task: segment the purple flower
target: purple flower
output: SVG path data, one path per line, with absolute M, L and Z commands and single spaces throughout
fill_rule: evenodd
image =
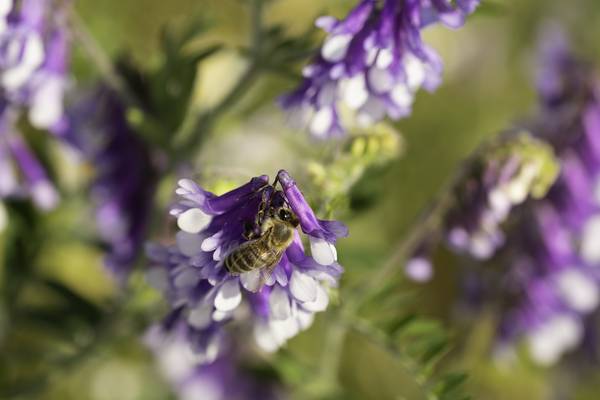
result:
M 181 199 L 171 210 L 180 230 L 176 236 L 176 244 L 171 246 L 150 245 L 147 253 L 154 264 L 149 271 L 149 281 L 164 293 L 173 308 L 165 324 L 166 328 L 182 325 L 191 346 L 201 358 L 209 360 L 218 354 L 211 349 L 218 348 L 223 338 L 223 326 L 231 321 L 244 321 L 252 327 L 257 344 L 266 351 L 273 351 L 312 323 L 314 313 L 325 310 L 329 301 L 327 288 L 336 286 L 343 268 L 338 264 L 335 243 L 337 238 L 348 235 L 346 227 L 339 222 L 318 220 L 288 172 L 281 170 L 274 184 L 270 184 L 267 176 L 257 177 L 236 189 L 219 196 L 206 191 L 191 180 L 182 179 L 176 192 Z M 247 240 L 247 233 L 263 234 L 261 225 L 257 221 L 257 215 L 280 209 L 287 210 L 297 217 L 302 231 L 310 244 L 311 256 L 306 254 L 299 231 L 293 230 L 293 239 L 269 274 L 256 269 L 238 275 L 229 273 L 223 264 L 229 254 Z
M 525 335 L 528 339 L 532 357 L 541 364 L 551 364 L 559 360 L 564 353 L 580 346 L 585 334 L 593 329 L 586 317 L 597 310 L 600 299 L 600 276 L 597 271 L 600 261 L 598 242 L 600 238 L 600 108 L 600 95 L 598 81 L 589 65 L 577 60 L 569 51 L 565 39 L 554 32 L 551 36 L 552 44 L 544 42 L 542 48 L 542 68 L 538 81 L 541 103 L 540 115 L 535 130 L 538 136 L 551 144 L 561 160 L 561 173 L 548 194 L 542 201 L 530 205 L 532 218 L 523 221 L 515 228 L 522 232 L 517 257 L 528 261 L 529 268 L 521 269 L 518 281 L 523 292 L 523 300 L 512 312 L 514 318 L 505 320 L 504 324 L 513 324 L 513 333 Z
M 428 25 L 437 22 L 453 28 L 461 26 L 464 22 L 465 16 L 473 11 L 479 2 L 478 0 L 451 1 L 447 0 L 362 0 L 348 15 L 345 19 L 340 21 L 332 17 L 321 17 L 316 21 L 316 25 L 328 33 L 319 53 L 310 65 L 303 69 L 304 80 L 297 89 L 282 98 L 281 103 L 299 123 L 307 125 L 311 134 L 318 138 L 328 138 L 343 135 L 346 129 L 340 116 L 349 109 L 355 114 L 357 123 L 364 126 L 372 125 L 387 116 L 395 120 L 410 115 L 415 94 L 421 86 L 430 91 L 437 87 L 441 79 L 442 64 L 438 55 L 421 40 L 421 30 Z
M 49 180 L 41 164 L 23 140 L 16 127 L 16 123 L 21 113 L 27 112 L 31 125 L 41 129 L 55 130 L 63 117 L 63 96 L 66 85 L 66 72 L 68 60 L 68 43 L 61 8 L 52 1 L 38 0 L 25 0 L 19 3 L 5 0 L 0 6 L 0 164 L 0 197 L 31 195 L 35 203 L 43 209 L 53 208 L 58 203 L 58 194 Z M 18 176 L 24 176 L 23 180 L 19 181 Z
M 600 237 L 600 101 L 597 82 L 589 66 L 579 61 L 569 52 L 564 39 L 551 34 L 552 44 L 544 43 L 542 50 L 542 66 L 538 79 L 541 108 L 535 122 L 530 128 L 537 138 L 550 144 L 560 163 L 560 173 L 547 194 L 537 201 L 527 201 L 519 213 L 514 215 L 505 233 L 508 240 L 504 251 L 499 253 L 495 262 L 504 266 L 500 275 L 491 271 L 481 271 L 481 280 L 489 294 L 505 297 L 507 305 L 500 321 L 501 343 L 506 346 L 521 338 L 525 338 L 532 359 L 543 365 L 555 364 L 565 353 L 581 347 L 584 336 L 593 330 L 588 317 L 597 310 L 600 302 L 600 274 L 596 271 L 600 263 L 600 252 L 597 244 Z
M 92 165 L 95 171 L 90 194 L 96 208 L 96 225 L 106 250 L 105 265 L 119 278 L 126 278 L 142 248 L 152 207 L 157 175 L 148 148 L 132 129 L 126 120 L 126 110 L 116 93 L 104 86 L 100 86 L 79 96 L 68 109 L 61 128 L 57 133 L 78 150 L 84 160 Z
M 258 399 L 271 400 L 284 398 L 276 384 L 272 381 L 254 374 L 248 369 L 243 367 L 240 353 L 229 347 L 226 353 L 206 364 L 199 365 L 197 355 L 190 350 L 185 333 L 180 329 L 175 329 L 168 333 L 155 326 L 145 335 L 146 342 L 153 352 L 156 358 L 160 372 L 171 385 L 178 398 L 182 400 L 247 400 Z

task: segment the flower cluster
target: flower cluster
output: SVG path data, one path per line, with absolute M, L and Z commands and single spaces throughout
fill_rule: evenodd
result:
M 328 287 L 336 287 L 342 268 L 337 262 L 335 243 L 337 238 L 347 235 L 347 228 L 341 222 L 318 220 L 288 172 L 281 170 L 274 184 L 270 184 L 267 176 L 257 177 L 236 189 L 218 196 L 204 190 L 191 180 L 182 179 L 176 192 L 182 199 L 170 210 L 180 229 L 176 236 L 176 244 L 172 246 L 150 245 L 147 252 L 154 264 L 149 271 L 149 281 L 162 290 L 173 308 L 162 325 L 165 330 L 181 329 L 200 361 L 207 362 L 216 359 L 224 339 L 223 326 L 233 320 L 249 325 L 258 345 L 266 351 L 273 351 L 312 323 L 314 313 L 325 310 L 329 302 Z M 261 268 L 238 274 L 229 273 L 224 264 L 230 252 L 245 242 L 247 232 L 257 232 L 262 235 L 257 216 L 284 207 L 297 217 L 301 229 L 310 244 L 310 256 L 305 253 L 300 232 L 294 228 L 292 241 L 267 275 Z
M 115 92 L 102 85 L 94 89 L 78 95 L 67 109 L 64 120 L 58 134 L 78 151 L 82 158 L 94 168 L 95 172 L 90 194 L 96 208 L 96 224 L 106 250 L 105 264 L 117 278 L 126 278 L 143 246 L 156 183 L 156 172 L 147 147 L 128 124 L 125 107 Z
M 539 87 L 541 110 L 529 128 L 533 136 L 528 142 L 538 144 L 528 149 L 525 141 L 503 151 L 501 158 L 491 156 L 456 190 L 457 205 L 449 210 L 444 227 L 451 248 L 483 260 L 495 256 L 493 262 L 502 266 L 501 271 L 487 267 L 463 276 L 467 303 L 477 306 L 483 297 L 502 297 L 506 305 L 500 320 L 500 349 L 510 348 L 516 339 L 526 338 L 532 359 L 541 364 L 549 365 L 558 361 L 563 354 L 578 347 L 586 336 L 592 335 L 590 315 L 597 310 L 600 302 L 600 276 L 597 271 L 600 261 L 600 174 L 600 87 L 590 67 L 573 57 L 562 38 L 552 35 L 552 43 L 542 48 L 542 67 L 539 77 Z M 425 280 L 431 275 L 429 257 L 420 247 L 407 265 L 407 273 L 419 280 Z M 509 212 L 516 204 L 522 204 L 517 212 L 510 212 L 510 224 L 499 225 L 509 217 Z
M 512 281 L 522 294 L 522 300 L 504 321 L 504 332 L 511 334 L 526 334 L 532 357 L 541 364 L 553 364 L 566 352 L 580 345 L 585 335 L 594 331 L 588 316 L 597 310 L 600 298 L 600 277 L 597 272 L 600 261 L 598 242 L 600 238 L 600 121 L 600 86 L 590 67 L 578 60 L 569 52 L 564 39 L 556 38 L 550 43 L 546 43 L 542 49 L 543 68 L 539 76 L 539 90 L 541 97 L 541 114 L 535 130 L 538 136 L 551 144 L 560 158 L 562 172 L 544 200 L 530 205 L 530 218 L 522 220 L 515 230 L 520 233 L 515 244 L 518 250 L 514 260 Z
M 30 195 L 35 203 L 43 209 L 50 209 L 58 202 L 58 194 L 49 180 L 44 169 L 18 133 L 16 124 L 22 112 L 27 111 L 29 121 L 35 128 L 53 130 L 60 125 L 63 115 L 63 96 L 67 81 L 66 74 L 68 55 L 68 40 L 60 7 L 54 1 L 44 0 L 24 0 L 20 2 L 8 0 L 0 4 L 0 197 Z M 23 176 L 25 182 L 19 183 L 19 175 Z
M 304 80 L 297 89 L 282 98 L 282 106 L 290 111 L 303 125 L 307 125 L 312 135 L 319 138 L 327 138 L 343 135 L 345 129 L 341 120 L 343 107 L 356 113 L 356 122 L 364 126 L 372 125 L 388 115 L 391 119 L 398 119 L 409 115 L 415 94 L 421 87 L 431 91 L 437 87 L 441 79 L 442 63 L 438 55 L 421 40 L 421 30 L 428 25 L 439 22 L 452 28 L 460 27 L 464 23 L 465 17 L 475 9 L 480 0 L 386 0 L 382 2 L 375 0 L 362 0 L 343 21 L 330 17 L 321 17 L 315 23 L 328 34 L 315 60 L 303 70 Z
M 282 397 L 275 383 L 263 377 L 261 378 L 242 365 L 241 354 L 228 346 L 227 351 L 209 364 L 198 365 L 195 354 L 191 350 L 180 330 L 174 330 L 168 334 L 154 326 L 145 336 L 145 341 L 155 355 L 160 372 L 169 383 L 177 395 L 178 400 L 244 400 L 257 399 L 274 400 Z
M 455 251 L 467 254 L 477 259 L 489 259 L 505 242 L 502 226 L 513 208 L 523 203 L 529 198 L 538 198 L 543 196 L 556 177 L 557 171 L 552 150 L 543 142 L 533 139 L 526 133 L 519 133 L 516 137 L 507 139 L 496 148 L 486 151 L 484 157 L 471 165 L 473 170 L 471 175 L 466 177 L 455 189 L 455 206 L 450 209 L 445 222 L 446 240 Z

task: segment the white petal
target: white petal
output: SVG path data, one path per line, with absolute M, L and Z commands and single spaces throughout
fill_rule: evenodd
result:
M 190 179 L 183 178 L 185 179 L 180 179 L 178 182 L 178 186 L 189 192 L 194 192 L 196 188 L 196 186 L 195 182 Z
M 475 257 L 479 259 L 488 259 L 494 253 L 495 247 L 490 237 L 480 232 L 475 232 L 472 236 L 469 248 L 469 252 Z
M 216 248 L 212 255 L 213 260 L 216 261 L 220 261 L 221 259 L 222 246 L 220 246 Z
M 199 208 L 190 208 L 184 212 L 179 215 L 177 219 L 177 224 L 180 229 L 186 232 L 195 234 L 200 232 L 208 226 L 212 220 L 211 216 L 205 213 Z
M 551 334 L 545 329 L 539 329 L 529 335 L 528 340 L 529 348 L 531 356 L 538 364 L 546 366 L 552 365 L 556 363 L 560 357 L 560 349 L 555 342 Z
M 598 306 L 599 298 L 598 289 L 595 282 L 590 278 L 586 276 L 581 272 L 574 269 L 569 269 L 560 273 L 557 280 L 558 289 L 561 296 L 570 307 L 579 312 L 585 313 L 593 311 Z
M 398 107 L 407 108 L 411 106 L 413 102 L 414 98 L 412 93 L 408 89 L 404 83 L 400 83 L 393 88 L 391 92 L 391 97 L 394 102 Z
M 219 232 L 214 235 L 203 240 L 201 244 L 201 250 L 207 252 L 214 251 L 219 246 L 220 242 L 221 232 Z
M 0 0 L 0 16 L 4 17 L 12 10 L 13 4 L 13 0 Z
M 425 282 L 430 280 L 433 274 L 433 269 L 431 263 L 428 259 L 421 257 L 415 257 L 408 261 L 405 268 L 406 274 L 412 279 L 417 282 Z
M 44 59 L 44 51 L 42 39 L 38 33 L 31 33 L 25 40 L 24 47 L 24 51 L 19 61 L 15 66 L 4 71 L 2 78 L 2 82 L 6 89 L 11 90 L 16 90 L 29 81 L 32 75 L 35 71 L 42 63 Z M 20 52 L 21 43 L 15 43 L 17 52 Z M 15 58 L 19 58 L 18 54 Z
M 308 311 L 315 312 L 319 312 L 323 311 L 327 308 L 329 300 L 328 294 L 322 286 L 318 284 L 317 289 L 317 295 L 316 299 L 312 302 L 302 303 L 302 307 Z
M 337 261 L 338 259 L 337 249 L 336 248 L 334 244 L 330 243 L 329 242 L 329 246 L 333 254 L 334 260 Z
M 281 320 L 271 320 L 269 325 L 274 336 L 282 345 L 290 338 L 296 335 L 299 331 L 299 325 L 295 318 L 290 316 L 289 318 Z
M 393 61 L 393 55 L 392 50 L 388 48 L 384 48 L 379 51 L 376 62 L 377 67 L 384 69 L 389 67 Z
M 382 69 L 375 67 L 371 67 L 368 72 L 368 78 L 371 88 L 377 93 L 386 93 L 392 89 L 393 81 L 393 77 L 391 73 L 386 69 Z
M 312 302 L 316 300 L 317 294 L 317 288 L 318 284 L 314 278 L 295 269 L 292 273 L 290 281 L 290 290 L 293 296 L 297 299 L 302 302 Z
M 288 285 L 288 277 L 286 272 L 282 267 L 278 267 L 273 271 L 273 275 L 276 281 L 279 285 L 284 287 Z
M 201 329 L 208 327 L 212 321 L 212 306 L 204 304 L 194 307 L 190 312 L 187 319 L 189 324 L 196 328 Z
M 582 232 L 580 249 L 581 255 L 584 261 L 595 266 L 600 264 L 600 215 L 595 215 L 589 219 L 584 226 Z
M 297 315 L 297 319 L 300 329 L 304 330 L 310 327 L 312 324 L 314 320 L 314 313 L 309 312 L 305 312 L 301 310 L 299 310 Z
M 31 189 L 31 194 L 33 199 L 37 206 L 38 206 L 44 210 L 49 210 L 55 208 L 59 201 L 59 196 L 53 185 L 48 182 L 44 180 L 36 182 Z
M 287 292 L 279 286 L 275 286 L 275 288 L 271 292 L 269 298 L 270 313 L 273 319 L 281 320 L 289 318 L 291 314 L 290 300 Z
M 321 109 L 315 113 L 310 124 L 310 130 L 314 135 L 320 137 L 324 137 L 331 130 L 334 120 L 334 116 L 333 109 L 327 107 Z
M 230 312 L 224 312 L 219 310 L 215 310 L 212 314 L 212 319 L 215 321 L 222 321 L 230 317 L 233 314 Z
M 368 98 L 368 92 L 365 84 L 365 80 L 364 75 L 361 73 L 343 81 L 342 82 L 341 87 L 342 97 L 346 105 L 351 109 L 355 110 L 361 107 L 365 103 Z
M 329 36 L 325 41 L 321 49 L 321 53 L 324 59 L 331 62 L 337 62 L 342 60 L 345 56 L 347 52 L 348 48 L 353 36 L 348 34 L 338 35 Z
M 314 260 L 318 263 L 322 265 L 332 265 L 335 261 L 335 254 L 330 245 L 330 243 L 321 238 L 310 237 L 309 240 L 310 242 L 311 254 Z
M 257 292 L 260 288 L 261 279 L 260 281 L 261 274 L 259 270 L 254 270 L 240 274 L 240 280 L 243 287 L 247 290 L 251 292 Z
M 426 75 L 425 70 L 423 63 L 419 59 L 409 54 L 405 56 L 404 61 L 405 71 L 407 79 L 407 84 L 411 91 L 415 91 L 422 85 L 425 80 Z
M 221 287 L 216 295 L 214 304 L 216 309 L 225 312 L 231 311 L 235 309 L 240 304 L 242 299 L 242 295 L 240 290 L 238 281 L 236 279 L 232 279 L 225 282 Z
M 384 101 L 379 98 L 374 96 L 370 96 L 366 103 L 360 108 L 359 113 L 357 117 L 358 123 L 364 127 L 369 126 L 379 121 L 383 118 L 385 114 L 386 108 Z
M 494 188 L 488 195 L 488 200 L 492 209 L 494 214 L 499 222 L 505 219 L 509 212 L 511 207 L 511 202 L 506 193 L 498 188 Z
M 280 347 L 281 343 L 277 341 L 267 323 L 261 323 L 255 325 L 254 330 L 254 336 L 258 346 L 267 352 L 274 352 Z
M 202 236 L 195 234 L 188 233 L 184 231 L 180 231 L 176 233 L 176 239 L 177 247 L 182 254 L 190 257 L 194 256 L 198 254 L 202 251 Z
M 324 107 L 332 105 L 336 99 L 337 88 L 337 84 L 332 81 L 324 85 L 319 92 L 318 97 L 318 107 Z

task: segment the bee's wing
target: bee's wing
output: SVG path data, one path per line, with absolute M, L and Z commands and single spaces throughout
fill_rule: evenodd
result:
M 260 285 L 261 289 L 264 284 L 271 286 L 275 283 L 275 279 L 273 275 L 273 272 L 276 267 L 279 263 L 279 261 L 272 266 L 261 269 Z

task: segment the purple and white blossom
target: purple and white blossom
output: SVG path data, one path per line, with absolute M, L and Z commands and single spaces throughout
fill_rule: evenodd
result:
M 511 333 L 525 335 L 533 358 L 541 364 L 554 364 L 565 353 L 581 346 L 584 336 L 594 331 L 589 316 L 597 311 L 600 300 L 600 275 L 596 272 L 600 262 L 598 243 L 600 239 L 600 110 L 600 83 L 589 65 L 580 61 L 570 53 L 563 38 L 554 34 L 552 42 L 544 42 L 542 49 L 542 67 L 538 84 L 541 101 L 540 115 L 535 130 L 539 137 L 549 142 L 560 157 L 562 173 L 544 200 L 531 205 L 531 217 L 516 227 L 521 232 L 512 280 L 522 290 L 523 300 L 504 322 L 505 327 L 511 324 Z
M 243 361 L 240 353 L 229 346 L 227 351 L 209 363 L 199 364 L 197 356 L 189 347 L 185 333 L 177 329 L 167 333 L 158 327 L 152 327 L 145 336 L 145 341 L 155 355 L 159 371 L 172 387 L 179 400 L 250 400 L 257 399 L 272 400 L 284 398 L 281 391 L 273 381 L 256 375 L 241 365 Z
M 505 241 L 502 225 L 506 220 L 513 208 L 523 203 L 530 198 L 546 167 L 545 162 L 545 157 L 531 157 L 530 152 L 522 151 L 527 142 L 518 141 L 517 146 L 521 146 L 516 151 L 498 155 L 492 154 L 486 155 L 486 159 L 482 161 L 482 165 L 474 166 L 475 174 L 466 178 L 455 190 L 456 202 L 454 207 L 449 212 L 444 226 L 447 243 L 455 250 L 469 255 L 477 259 L 488 259 L 495 254 L 496 250 L 504 245 Z
M 36 128 L 53 131 L 59 126 L 63 117 L 63 97 L 67 82 L 66 73 L 68 62 L 68 39 L 61 8 L 55 1 L 39 0 L 24 0 L 20 2 L 2 1 L 0 6 L 0 164 L 2 171 L 0 175 L 0 198 L 11 196 L 31 196 L 35 203 L 43 209 L 53 208 L 58 203 L 58 194 L 40 163 L 24 141 L 16 126 L 21 115 L 26 114 L 31 124 Z
M 167 331 L 175 326 L 185 331 L 188 341 L 200 360 L 209 361 L 216 357 L 224 336 L 224 326 L 232 321 L 248 325 L 259 347 L 267 351 L 274 351 L 299 332 L 311 326 L 315 313 L 326 310 L 329 300 L 328 289 L 336 286 L 343 268 L 337 263 L 336 239 L 347 235 L 346 227 L 341 222 L 318 220 L 288 172 L 281 170 L 276 177 L 282 189 L 270 183 L 267 176 L 257 177 L 236 189 L 219 196 L 206 191 L 190 179 L 182 179 L 176 192 L 181 200 L 170 210 L 180 229 L 176 235 L 176 244 L 170 246 L 150 245 L 147 252 L 154 265 L 149 270 L 149 281 L 164 293 L 171 304 L 172 311 L 163 324 Z M 263 200 L 267 202 L 266 207 L 288 206 L 298 217 L 303 235 L 296 231 L 294 239 L 267 279 L 261 278 L 261 271 L 255 270 L 235 276 L 228 273 L 222 264 L 228 253 L 245 241 L 243 234 L 246 227 L 254 225 Z M 310 243 L 310 256 L 304 250 L 303 237 Z
M 446 0 L 361 0 L 345 19 L 341 20 L 328 16 L 317 18 L 316 25 L 328 33 L 318 55 L 303 71 L 304 80 L 297 89 L 282 98 L 281 105 L 292 114 L 292 119 L 307 127 L 313 136 L 319 138 L 329 138 L 343 135 L 347 128 L 347 124 L 342 117 L 346 114 L 355 116 L 355 122 L 363 126 L 372 125 L 387 116 L 395 120 L 402 118 L 410 114 L 416 92 L 422 87 L 432 92 L 441 82 L 442 62 L 436 52 L 422 41 L 421 31 L 427 26 L 438 22 L 453 29 L 462 26 L 467 15 L 474 11 L 480 0 L 461 0 L 453 2 Z
M 142 249 L 153 203 L 153 197 L 156 186 L 157 176 L 156 169 L 149 150 L 127 121 L 126 109 L 116 92 L 101 84 L 96 88 L 75 96 L 57 133 L 61 138 L 74 147 L 82 160 L 92 166 L 95 173 L 90 190 L 90 196 L 95 207 L 96 223 L 99 235 L 106 249 L 105 264 L 117 278 L 122 279 L 128 275 Z

